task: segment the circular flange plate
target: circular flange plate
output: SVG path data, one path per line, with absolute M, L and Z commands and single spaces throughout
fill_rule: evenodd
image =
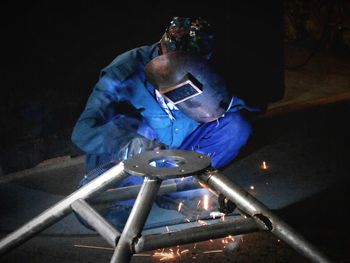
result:
M 124 165 L 125 171 L 132 175 L 141 176 L 145 176 L 156 177 L 162 179 L 166 179 L 170 178 L 181 177 L 198 172 L 209 167 L 211 163 L 211 159 L 207 156 L 196 152 L 191 151 L 177 150 L 161 150 L 157 151 L 148 151 L 141 154 L 136 155 L 128 160 L 124 161 Z M 166 162 L 173 164 L 176 167 L 156 167 L 157 163 L 161 163 Z

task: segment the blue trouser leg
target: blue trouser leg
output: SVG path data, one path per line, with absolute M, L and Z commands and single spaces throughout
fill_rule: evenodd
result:
M 251 126 L 248 120 L 243 116 L 241 112 L 228 112 L 224 116 L 213 122 L 203 124 L 187 137 L 179 148 L 179 149 L 196 151 L 207 155 L 211 157 L 213 167 L 219 169 L 226 165 L 236 157 L 241 149 L 246 143 L 251 132 Z

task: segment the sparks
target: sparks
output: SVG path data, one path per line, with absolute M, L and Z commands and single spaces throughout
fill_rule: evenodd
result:
M 235 241 L 234 236 L 233 238 L 230 234 L 229 236 L 225 238 L 230 239 L 232 239 L 230 240 L 234 242 Z
M 225 214 L 219 219 L 223 222 L 225 221 Z
M 174 251 L 169 251 L 171 252 L 155 252 L 153 255 L 153 257 L 160 257 L 159 261 L 160 260 L 161 261 L 173 259 L 176 257 L 174 253 L 172 252 Z
M 202 182 L 198 182 L 201 187 L 203 188 L 207 188 L 207 186 L 203 183 Z
M 221 253 L 224 251 L 222 250 L 212 250 L 210 251 L 204 251 L 203 254 L 216 253 Z
M 159 253 L 159 251 L 154 253 L 154 254 L 151 256 L 160 258 L 159 261 L 162 261 L 171 260 L 179 257 L 180 258 L 182 254 L 189 252 L 189 249 L 179 250 L 181 249 L 177 248 L 175 253 L 173 249 L 169 249 L 169 251 L 165 251 L 163 248 Z
M 183 202 L 180 202 L 178 206 L 178 211 L 179 213 L 183 205 Z
M 209 206 L 209 196 L 208 195 L 204 195 L 203 198 L 203 208 L 204 210 L 208 210 Z
M 263 161 L 261 167 L 261 169 L 266 170 L 268 169 L 268 167 L 265 161 Z
M 224 238 L 223 238 L 221 242 L 224 244 L 227 244 L 231 242 L 235 242 L 235 239 L 230 235 L 228 236 Z

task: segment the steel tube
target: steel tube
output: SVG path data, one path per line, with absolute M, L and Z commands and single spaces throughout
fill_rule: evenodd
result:
M 116 243 L 120 236 L 120 232 L 117 230 L 110 224 L 97 212 L 86 202 L 82 199 L 80 199 L 76 201 L 71 205 L 71 208 L 85 220 L 86 220 L 88 224 L 96 230 L 112 247 L 116 247 Z
M 110 202 L 115 201 L 127 200 L 136 198 L 141 188 L 141 185 L 135 185 L 131 186 L 112 189 L 108 190 L 95 197 L 91 199 L 91 203 L 95 204 L 102 203 L 106 203 Z M 158 195 L 163 195 L 168 193 L 184 191 L 200 188 L 200 185 L 196 182 L 193 181 L 189 183 L 181 181 L 177 183 L 171 182 L 165 182 L 163 181 L 158 192 Z
M 87 184 L 45 211 L 21 227 L 8 235 L 0 241 L 0 254 L 4 253 L 26 241 L 26 240 L 50 226 L 61 219 L 71 211 L 71 204 L 80 199 L 85 199 L 97 194 L 101 191 L 105 190 L 108 186 L 117 182 L 128 176 L 128 174 L 124 172 L 124 164 L 121 162 Z
M 134 248 L 135 253 L 138 253 L 151 250 L 173 246 L 203 241 L 211 239 L 221 238 L 225 237 L 229 235 L 237 235 L 260 231 L 260 227 L 253 218 L 246 219 L 235 220 L 232 222 L 222 222 L 208 225 L 193 227 L 179 231 L 160 234 L 146 235 L 141 237 L 135 245 Z
M 273 234 L 283 240 L 300 253 L 314 262 L 331 262 L 331 260 L 327 257 L 313 245 L 307 241 L 293 229 L 274 214 L 263 204 L 256 199 L 243 189 L 231 181 L 218 171 L 209 171 L 198 176 L 199 179 L 205 184 L 217 191 L 223 194 L 233 202 L 236 204 L 239 209 L 256 219 L 258 224 L 267 226 Z
M 146 177 L 144 182 L 136 199 L 135 202 L 120 238 L 114 253 L 110 262 L 113 263 L 128 263 L 130 260 L 134 252 L 132 250 L 133 244 L 140 235 L 152 207 L 161 183 L 161 179 L 150 179 Z

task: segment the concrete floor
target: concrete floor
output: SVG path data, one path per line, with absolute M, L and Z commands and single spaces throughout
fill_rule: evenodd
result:
M 285 88 L 284 96 L 282 100 L 272 103 L 268 106 L 268 110 L 264 116 L 267 117 L 286 114 L 298 110 L 316 107 L 342 101 L 350 100 L 350 67 L 350 56 L 349 52 L 339 54 L 334 52 L 322 52 L 316 52 L 308 63 L 301 67 L 295 70 L 284 70 Z M 285 65 L 300 65 L 310 55 L 312 51 L 300 47 L 285 46 Z
M 287 222 L 337 262 L 350 262 L 347 248 L 350 244 L 349 233 L 344 212 L 350 208 L 346 201 L 350 197 L 347 188 L 349 182 L 350 130 L 348 123 L 350 108 L 347 95 L 350 91 L 350 63 L 348 59 L 321 54 L 316 54 L 309 64 L 297 71 L 286 71 L 286 93 L 284 99 L 271 105 L 266 115 L 254 119 L 254 132 L 248 145 L 244 148 L 239 157 L 223 171 L 229 178 L 240 185 L 276 212 Z M 1 177 L 1 200 L 7 200 L 0 205 L 7 212 L 0 215 L 0 228 L 3 234 L 19 226 L 33 216 L 72 191 L 83 173 L 81 159 L 62 158 L 54 160 L 34 169 Z M 109 262 L 112 252 L 101 238 L 81 227 L 73 217 L 69 217 L 60 225 L 49 229 L 41 235 L 32 239 L 0 259 L 1 262 Z M 308 262 L 287 245 L 268 233 L 255 233 L 244 236 L 224 245 L 221 240 L 208 241 L 172 249 L 186 251 L 168 262 L 211 262 L 215 260 L 219 262 Z M 131 262 L 159 262 L 161 258 L 152 256 L 157 250 L 141 255 L 135 256 Z M 305 55 L 299 50 L 288 51 L 289 58 L 300 59 Z M 260 166 L 263 160 L 267 162 L 268 170 L 262 170 Z M 80 246 L 94 246 L 100 248 L 89 248 Z M 61 169 L 66 163 L 73 164 Z M 60 181 L 55 180 L 59 175 Z

